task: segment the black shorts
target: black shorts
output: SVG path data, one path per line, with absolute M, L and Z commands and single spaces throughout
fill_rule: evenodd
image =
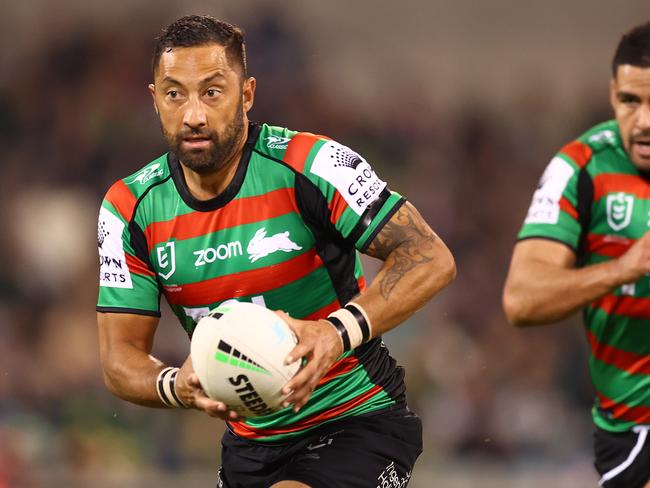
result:
M 253 442 L 239 438 L 227 430 L 222 439 L 222 461 L 217 486 L 227 488 L 267 488 L 280 480 L 293 480 L 302 482 L 314 488 L 402 488 L 407 486 L 415 461 L 422 451 L 422 425 L 418 416 L 404 409 L 348 418 L 325 424 L 290 444 L 270 445 Z
M 606 488 L 643 488 L 650 479 L 650 426 L 638 426 L 631 431 L 620 433 L 609 432 L 598 428 L 594 434 L 595 466 L 601 477 L 599 484 Z

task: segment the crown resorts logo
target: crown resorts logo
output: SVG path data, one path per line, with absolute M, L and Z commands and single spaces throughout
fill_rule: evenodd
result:
M 101 249 L 105 240 L 105 239 L 110 233 L 107 228 L 106 224 L 107 223 L 103 220 L 99 222 L 98 229 L 98 247 Z

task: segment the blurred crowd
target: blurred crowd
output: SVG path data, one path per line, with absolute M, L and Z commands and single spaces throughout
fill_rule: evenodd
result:
M 246 24 L 250 73 L 258 79 L 257 101 L 250 117 L 257 121 L 325 134 L 361 152 L 391 187 L 409 198 L 451 248 L 458 266 L 458 279 L 406 324 L 387 335 L 386 343 L 406 369 L 410 406 L 424 419 L 426 450 L 422 463 L 498 463 L 515 467 L 534 463 L 583 464 L 589 457 L 591 430 L 589 410 L 593 395 L 586 367 L 587 350 L 579 318 L 550 328 L 517 330 L 507 325 L 500 307 L 500 295 L 515 237 L 542 169 L 558 148 L 594 123 L 609 117 L 605 95 L 576 101 L 570 115 L 552 102 L 552 93 L 523 89 L 508 107 L 495 107 L 486 99 L 469 99 L 454 111 L 424 102 L 417 90 L 404 90 L 398 99 L 378 100 L 372 110 L 358 108 L 330 85 L 320 84 L 300 31 L 266 11 Z M 119 39 L 110 27 L 80 27 L 63 31 L 48 41 L 25 48 L 18 76 L 0 78 L 0 217 L 6 229 L 0 233 L 0 488 L 41 486 L 37 467 L 48 466 L 48 477 L 62 472 L 79 482 L 97 472 L 117 482 L 144 468 L 173 473 L 185 469 L 216 470 L 220 423 L 194 412 L 164 412 L 133 406 L 114 398 L 104 386 L 99 365 L 94 306 L 97 292 L 96 218 L 101 198 L 110 185 L 166 151 L 146 87 L 150 79 L 151 38 L 165 21 L 153 18 L 145 29 L 140 22 L 120 26 Z M 188 338 L 168 314 L 159 327 L 154 352 L 166 361 L 179 363 L 189 352 Z M 371 276 L 378 264 L 365 259 Z

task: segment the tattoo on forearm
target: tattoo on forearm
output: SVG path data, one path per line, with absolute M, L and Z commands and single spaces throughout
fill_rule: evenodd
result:
M 436 236 L 426 224 L 414 208 L 407 203 L 400 208 L 390 221 L 386 224 L 375 238 L 368 250 L 369 255 L 386 261 L 390 255 L 390 260 L 379 282 L 381 294 L 387 301 L 398 282 L 411 270 L 419 265 L 430 262 L 434 259 L 434 243 Z

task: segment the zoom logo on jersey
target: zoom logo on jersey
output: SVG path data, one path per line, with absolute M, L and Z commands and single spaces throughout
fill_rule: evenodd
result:
M 214 248 L 208 248 L 192 252 L 196 256 L 195 265 L 197 267 L 212 263 L 218 260 L 222 261 L 233 257 L 243 255 L 242 244 L 238 241 L 234 241 L 226 244 L 221 244 Z
M 151 179 L 157 176 L 161 176 L 163 173 L 160 163 L 156 163 L 146 167 L 142 170 L 135 176 L 133 178 L 129 183 L 139 182 L 141 185 L 147 182 Z
M 358 154 L 347 147 L 333 141 L 328 141 L 321 147 L 312 164 L 311 169 L 312 173 L 322 178 L 334 186 L 345 200 L 349 207 L 358 215 L 362 214 L 387 186 L 376 174 L 368 163 Z
M 267 147 L 271 149 L 286 149 L 288 144 L 291 139 L 287 137 L 273 136 L 268 136 L 264 138 L 267 140 Z
M 127 264 L 122 242 L 122 235 L 125 225 L 121 220 L 105 208 L 103 206 L 100 210 L 98 222 L 98 247 L 100 263 L 100 274 L 99 276 L 100 286 L 106 287 L 123 288 L 133 288 L 131 277 Z

